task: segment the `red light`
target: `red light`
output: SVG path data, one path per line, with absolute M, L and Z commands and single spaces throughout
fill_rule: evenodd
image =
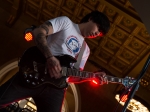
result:
M 127 98 L 128 100 L 128 95 L 124 95 L 119 99 L 123 102 L 126 102 Z
M 92 80 L 93 83 L 97 85 L 99 83 L 95 80 Z
M 101 38 L 103 35 L 103 33 L 101 31 L 99 35 Z
M 29 41 L 33 40 L 33 37 L 31 32 L 29 32 L 25 34 L 25 38 L 28 42 Z

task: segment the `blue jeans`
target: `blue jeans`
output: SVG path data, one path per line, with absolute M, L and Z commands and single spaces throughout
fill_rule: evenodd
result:
M 67 89 L 58 89 L 53 87 L 49 85 L 44 85 L 40 87 L 32 89 L 25 86 L 24 85 L 20 79 L 19 75 L 21 75 L 18 73 L 14 76 L 4 84 L 1 86 L 0 87 L 0 108 L 1 108 L 11 103 L 25 98 L 32 97 L 37 107 L 37 112 L 59 112 L 61 111 L 62 103 L 64 98 L 65 90 Z

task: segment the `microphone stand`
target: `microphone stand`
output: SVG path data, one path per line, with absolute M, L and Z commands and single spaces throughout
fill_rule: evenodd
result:
M 134 84 L 132 86 L 130 93 L 129 93 L 127 101 L 126 101 L 122 110 L 122 112 L 125 112 L 130 101 L 133 97 L 139 86 L 140 79 L 144 76 L 144 74 L 146 71 L 150 63 L 150 56 L 149 56 L 139 76 L 140 77 L 138 77 L 136 82 L 134 82 Z

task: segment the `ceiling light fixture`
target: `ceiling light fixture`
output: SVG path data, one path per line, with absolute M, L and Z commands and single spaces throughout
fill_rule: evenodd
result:
M 143 105 L 140 101 L 138 101 L 135 99 L 131 99 L 129 104 L 128 105 L 127 109 L 133 112 L 150 112 L 147 107 Z M 121 101 L 120 100 L 118 93 L 115 97 L 118 102 L 119 102 L 122 106 L 126 103 Z

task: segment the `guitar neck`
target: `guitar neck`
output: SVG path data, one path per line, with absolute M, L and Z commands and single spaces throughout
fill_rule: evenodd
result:
M 100 75 L 99 74 L 95 74 L 92 72 L 82 71 L 76 70 L 78 69 L 67 68 L 67 72 L 66 70 L 67 74 L 67 76 L 71 76 L 83 78 L 91 78 L 100 77 Z M 107 77 L 108 82 L 115 83 L 122 83 L 122 80 L 124 79 L 115 77 L 107 75 L 104 77 Z
M 121 78 L 115 77 L 106 75 L 108 82 L 115 83 L 121 83 L 122 85 L 123 79 Z

